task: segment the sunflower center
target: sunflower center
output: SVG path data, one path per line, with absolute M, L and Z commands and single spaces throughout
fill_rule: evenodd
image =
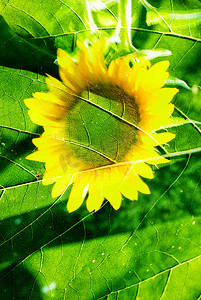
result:
M 139 110 L 134 98 L 129 96 L 120 88 L 111 84 L 99 84 L 90 87 L 90 90 L 82 93 L 82 94 L 71 109 L 66 118 L 66 140 L 78 159 L 82 161 L 89 168 L 99 167 L 113 163 L 122 161 L 126 155 L 131 149 L 138 139 L 138 130 L 137 128 L 140 121 L 140 117 Z

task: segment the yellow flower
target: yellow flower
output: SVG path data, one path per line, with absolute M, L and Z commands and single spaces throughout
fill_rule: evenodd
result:
M 60 48 L 58 52 L 58 60 L 60 75 L 63 83 L 48 75 L 47 79 L 48 93 L 36 92 L 31 99 L 26 99 L 25 103 L 29 109 L 29 114 L 33 122 L 44 127 L 44 133 L 33 141 L 38 150 L 30 155 L 27 159 L 45 162 L 46 170 L 43 179 L 44 186 L 54 183 L 52 194 L 54 198 L 62 194 L 69 185 L 73 184 L 67 207 L 69 212 L 79 209 L 86 197 L 87 210 L 91 211 L 100 209 L 105 197 L 110 202 L 114 209 L 119 209 L 123 195 L 131 200 L 138 200 L 138 192 L 149 194 L 150 190 L 141 177 L 150 179 L 154 177 L 150 166 L 168 162 L 165 158 L 161 157 L 154 147 L 161 146 L 174 138 L 174 134 L 166 132 L 160 133 L 155 133 L 169 118 L 175 107 L 170 102 L 178 90 L 174 88 L 163 88 L 168 75 L 166 71 L 169 65 L 168 61 L 163 61 L 151 66 L 150 62 L 141 56 L 129 55 L 116 59 L 106 66 L 104 51 L 108 40 L 102 39 L 92 46 L 78 43 L 79 51 L 76 61 Z

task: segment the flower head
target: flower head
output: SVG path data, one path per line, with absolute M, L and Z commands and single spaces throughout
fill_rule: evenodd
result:
M 40 137 L 32 140 L 38 150 L 30 155 L 28 159 L 45 162 L 46 170 L 43 179 L 43 185 L 55 183 L 52 192 L 53 198 L 61 195 L 69 185 L 73 184 L 67 207 L 70 212 L 80 207 L 86 197 L 86 204 L 89 211 L 98 210 L 106 198 L 116 210 L 120 207 L 123 195 L 132 200 L 138 200 L 138 192 L 149 194 L 150 190 L 140 177 L 150 178 L 154 177 L 150 166 L 168 162 L 165 158 L 159 155 L 155 147 L 168 142 L 174 138 L 173 134 L 168 132 L 156 133 L 159 128 L 168 120 L 174 109 L 174 105 L 170 103 L 172 99 L 178 90 L 174 88 L 163 88 L 168 75 L 166 71 L 169 65 L 168 61 L 163 61 L 151 66 L 150 62 L 141 56 L 129 55 L 113 60 L 108 66 L 105 61 L 104 51 L 107 41 L 106 39 L 100 39 L 94 46 L 78 44 L 80 50 L 76 62 L 67 53 L 60 49 L 58 51 L 58 60 L 60 75 L 63 83 L 48 75 L 47 79 L 48 93 L 35 93 L 31 99 L 26 99 L 25 103 L 29 109 L 29 114 L 33 122 L 44 127 L 44 132 Z

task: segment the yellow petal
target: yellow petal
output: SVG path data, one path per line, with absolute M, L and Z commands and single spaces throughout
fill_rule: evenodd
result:
M 136 76 L 132 76 L 132 80 L 131 82 L 133 85 L 134 92 L 135 94 L 138 90 L 140 86 L 141 82 L 144 77 L 144 76 L 146 73 L 147 72 L 145 68 L 141 68 L 137 70 L 137 72 Z
M 148 91 L 153 91 L 157 89 L 160 89 L 163 85 L 164 87 L 165 81 L 169 75 L 166 71 L 169 66 L 169 62 L 167 61 L 162 61 L 158 63 L 157 63 L 150 68 L 146 73 L 144 73 L 142 78 L 140 84 L 141 93 L 143 94 L 143 92 Z
M 42 184 L 45 185 L 49 185 L 55 183 L 58 178 L 58 176 L 56 177 L 49 176 L 47 172 L 45 172 L 45 173 L 42 180 Z
M 40 114 L 44 116 L 49 116 L 59 120 L 60 119 L 66 115 L 67 111 L 65 107 L 51 102 L 51 99 L 53 95 L 49 93 L 50 101 L 48 101 L 38 98 L 37 100 L 36 98 L 30 99 L 26 99 L 26 104 L 32 112 L 33 113 L 37 114 L 40 112 Z M 40 110 L 39 112 L 39 108 L 40 106 Z
M 149 155 L 147 155 L 147 160 L 145 161 L 149 164 L 153 164 L 154 165 L 168 163 L 169 161 L 168 159 L 164 158 L 154 151 L 152 152 L 151 150 Z
M 138 175 L 137 177 L 137 187 L 138 191 L 139 191 L 144 194 L 149 194 L 151 193 L 149 188 Z
M 49 75 L 48 76 L 46 79 L 46 82 L 49 90 L 55 97 L 56 95 L 56 99 L 59 99 L 59 103 L 58 101 L 57 104 L 63 105 L 68 108 L 75 102 L 75 98 L 72 94 L 72 91 L 69 89 L 62 83 L 60 81 Z
M 60 146 L 61 142 L 56 139 L 48 137 L 45 137 L 41 136 L 40 138 L 36 138 L 32 139 L 33 144 L 38 148 L 41 150 L 43 149 L 47 149 L 54 146 Z
M 50 147 L 46 149 L 36 151 L 33 153 L 27 156 L 26 158 L 30 160 L 34 160 L 43 162 L 54 159 L 52 158 L 54 157 L 58 157 L 60 153 L 61 147 L 60 145 L 55 145 L 57 146 Z
M 81 76 L 80 75 L 78 66 L 66 52 L 61 49 L 58 49 L 57 53 L 58 57 L 59 71 L 60 76 L 62 80 L 68 88 L 70 88 L 76 95 L 76 93 L 80 93 L 85 87 Z
M 135 170 L 135 167 L 139 164 L 135 164 L 131 166 L 123 182 L 121 185 L 121 191 L 124 196 L 132 200 L 137 200 L 138 198 L 138 191 L 142 192 L 140 193 L 148 194 L 151 192 L 150 191 L 148 187 L 140 178 Z M 141 167 L 145 169 L 142 169 L 143 175 L 149 176 L 151 176 L 152 172 L 150 174 L 150 167 L 144 164 L 140 163 Z M 145 165 L 145 167 L 143 166 L 141 165 Z M 149 172 L 148 170 L 149 168 Z
M 164 122 L 167 123 L 167 121 L 170 117 L 172 114 L 174 110 L 174 106 L 173 104 L 169 104 L 167 108 L 166 106 L 166 111 L 160 111 L 161 114 L 161 118 L 159 118 L 156 114 L 156 113 L 153 115 L 149 115 L 150 118 L 152 123 L 152 128 L 154 128 L 153 130 L 155 131 L 159 129 L 164 126 Z M 162 116 L 163 114 L 163 118 Z
M 147 134 L 141 134 L 141 139 L 145 145 L 143 146 L 148 148 L 164 144 L 170 141 L 175 138 L 175 134 L 168 132 L 164 132 L 162 133 L 158 133 L 146 135 Z
M 78 176 L 78 177 L 73 186 L 71 191 L 67 205 L 67 208 L 69 212 L 72 212 L 76 210 L 81 206 L 83 202 L 85 197 L 88 190 L 88 180 L 87 182 L 88 176 Z
M 59 105 L 64 106 L 66 105 L 66 101 L 62 101 L 61 98 L 59 98 L 54 94 L 50 92 L 45 93 L 39 92 L 37 92 L 33 94 L 34 99 L 37 99 L 41 101 L 43 100 L 46 103 L 50 102 L 54 104 L 58 104 Z
M 113 81 L 116 76 L 118 68 L 118 65 L 117 60 L 113 60 L 110 64 L 108 70 L 108 74 L 111 79 L 112 79 Z
M 63 173 L 66 173 L 67 168 L 64 169 L 63 166 L 59 160 L 53 161 L 49 163 L 47 161 L 46 166 L 46 171 L 43 177 L 43 184 L 46 185 L 47 185 L 56 181 L 58 181 L 56 180 L 65 174 Z
M 175 95 L 177 94 L 179 90 L 175 88 L 163 88 L 161 89 L 156 91 L 153 95 L 153 96 L 148 99 L 148 104 L 146 105 L 150 106 L 161 105 L 166 105 L 170 103 Z
M 137 200 L 138 199 L 138 195 L 137 186 L 130 183 L 129 180 L 128 181 L 126 177 L 125 179 L 122 183 L 120 187 L 120 190 L 123 195 L 127 198 L 133 201 L 133 200 Z
M 124 176 L 124 175 L 120 170 L 119 172 L 119 167 L 112 167 L 109 171 L 108 169 L 102 184 L 102 191 L 103 195 L 111 204 L 115 210 L 119 209 L 120 206 L 122 201 L 122 197 L 120 192 L 118 188 L 123 180 Z
M 170 117 L 172 114 L 174 110 L 174 105 L 170 103 L 170 104 L 167 105 L 163 107 L 163 106 L 156 108 L 158 107 L 153 108 L 155 109 L 141 114 L 141 120 L 139 126 L 141 128 L 146 132 L 156 131 L 157 130 L 161 128 L 167 121 Z
M 134 147 L 132 151 L 133 151 L 134 155 L 133 153 L 134 160 L 140 160 L 145 162 L 149 164 L 153 164 L 155 165 L 163 163 L 166 163 L 170 161 L 166 159 L 159 155 L 154 149 L 150 148 L 149 148 L 144 145 L 144 147 L 140 146 L 138 146 Z
M 135 163 L 137 164 L 133 164 L 133 168 L 137 174 L 146 178 L 153 179 L 151 178 L 155 178 L 154 177 L 151 167 L 149 166 L 145 163 Z
M 42 126 L 46 126 L 59 127 L 63 125 L 59 123 L 58 120 L 53 118 L 49 116 L 44 116 L 39 114 L 39 111 L 38 113 L 34 110 L 29 110 L 28 113 L 33 123 L 34 121 L 34 123 Z
M 110 203 L 115 210 L 118 210 L 120 208 L 122 200 L 122 197 L 120 193 L 121 192 L 115 191 L 116 185 L 111 185 L 109 189 L 109 187 L 104 189 L 104 195 L 105 197 Z
M 156 134 L 155 138 L 158 142 L 158 143 L 162 145 L 163 144 L 167 143 L 173 139 L 175 138 L 175 134 L 169 132 L 166 132 L 162 133 Z
M 93 54 L 92 52 L 93 58 L 93 68 L 95 79 L 96 81 L 100 81 L 102 84 L 107 81 L 107 70 L 104 59 L 104 55 L 103 50 L 106 46 L 106 39 L 100 39 L 93 48 Z
M 56 182 L 53 187 L 52 192 L 52 197 L 54 198 L 60 196 L 68 187 L 69 186 L 73 183 L 74 177 L 74 169 L 73 172 L 69 171 L 69 173 L 67 173 L 62 176 L 58 178 L 57 178 Z M 43 183 L 44 185 L 44 182 Z
M 90 185 L 89 186 L 89 195 L 87 199 L 86 205 L 89 212 L 95 211 L 99 210 L 103 202 L 104 198 L 104 196 L 102 194 L 100 180 L 97 178 L 95 182 Z
M 44 126 L 44 132 L 42 136 L 42 137 L 47 138 L 54 140 L 57 140 L 59 142 L 63 142 L 68 139 L 68 134 L 66 133 L 65 126 L 65 122 L 59 121 L 58 124 L 61 127 L 54 127 Z
M 83 80 L 84 80 L 86 87 L 88 87 L 89 83 L 93 83 L 94 79 L 93 71 L 93 67 L 91 63 L 88 55 L 87 48 L 83 45 L 79 43 L 78 44 L 78 45 L 81 50 L 79 57 L 78 64 L 79 70 L 81 74 Z

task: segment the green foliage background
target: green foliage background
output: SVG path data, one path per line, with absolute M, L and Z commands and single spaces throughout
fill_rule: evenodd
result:
M 89 214 L 84 205 L 74 213 L 69 214 L 65 208 L 70 190 L 56 200 L 51 198 L 51 186 L 43 186 L 40 181 L 44 171 L 44 164 L 37 162 L 29 161 L 24 158 L 35 149 L 31 140 L 40 135 L 42 129 L 30 121 L 23 99 L 30 97 L 34 91 L 47 91 L 44 81 L 46 73 L 58 78 L 58 69 L 55 63 L 57 47 L 61 47 L 69 52 L 74 52 L 77 38 L 84 38 L 90 35 L 90 25 L 86 20 L 86 5 L 85 1 L 59 0 L 52 1 L 48 0 L 0 0 L 0 188 L 0 299 L 155 299 L 201 299 L 201 176 L 200 169 L 201 125 L 201 70 L 200 66 L 201 52 L 201 4 L 199 0 L 149 1 L 157 10 L 148 10 L 138 1 L 132 1 L 132 34 L 133 44 L 140 50 L 166 49 L 171 51 L 170 62 L 170 75 L 185 81 L 189 89 L 178 83 L 181 92 L 174 99 L 175 108 L 174 116 L 181 117 L 189 121 L 182 125 L 172 126 L 169 130 L 176 133 L 176 140 L 166 147 L 168 151 L 174 153 L 170 164 L 156 171 L 154 180 L 146 180 L 151 190 L 151 195 L 140 195 L 139 200 L 134 202 L 125 199 L 120 209 L 116 212 L 106 202 L 100 211 Z M 117 1 L 103 1 L 108 8 L 91 11 L 95 22 L 104 34 L 112 32 L 117 24 Z M 153 15 L 159 16 L 159 21 L 153 21 Z M 179 19 L 178 14 L 184 17 Z

